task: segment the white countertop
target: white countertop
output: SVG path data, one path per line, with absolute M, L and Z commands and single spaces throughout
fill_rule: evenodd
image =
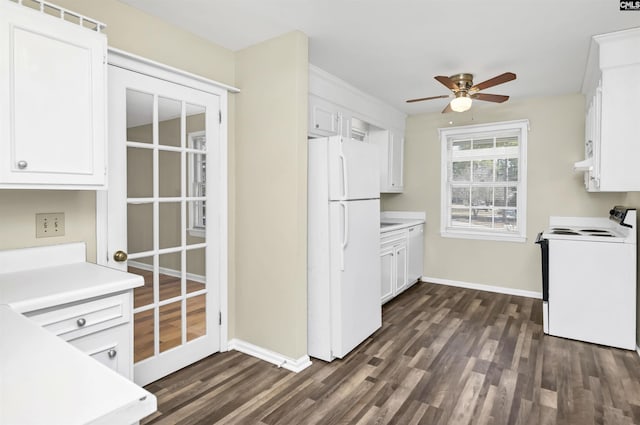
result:
M 128 290 L 144 284 L 142 277 L 85 262 L 84 244 L 68 244 L 56 246 L 33 248 L 0 252 L 0 284 L 0 425 L 55 424 L 132 424 L 156 410 L 155 396 L 36 324 L 21 313 Z
M 103 295 L 109 293 L 115 293 L 144 285 L 143 277 L 86 262 L 77 263 L 20 271 L 12 273 L 0 273 L 0 304 L 5 304 L 22 313 Z
M 21 314 L 14 311 L 8 306 L 0 306 L 0 397 L 0 424 L 45 424 L 49 425 L 98 424 L 132 424 L 155 410 L 156 402 L 154 396 L 31 321 Z
M 399 230 L 426 223 L 425 213 L 423 212 L 390 211 L 385 211 L 381 212 L 380 227 L 380 232 L 383 233 Z

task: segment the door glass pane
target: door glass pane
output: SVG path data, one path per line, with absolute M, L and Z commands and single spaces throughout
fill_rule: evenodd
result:
M 161 301 L 180 296 L 182 294 L 181 285 L 181 273 L 182 267 L 181 262 L 181 252 L 174 252 L 176 253 L 163 254 L 159 256 L 160 267 L 159 280 L 159 297 Z
M 194 132 L 205 132 L 205 112 L 206 110 L 203 106 L 191 104 L 187 104 L 186 109 L 187 107 L 186 115 L 187 113 L 186 130 L 187 135 Z
M 181 226 L 181 202 L 159 202 L 159 219 L 160 223 L 159 232 L 159 245 L 160 249 L 175 247 L 181 246 L 182 237 Z
M 181 197 L 181 153 L 161 150 L 159 153 L 159 197 Z
M 159 144 L 161 145 L 178 147 L 181 146 L 181 120 L 182 102 L 177 100 L 160 97 L 158 100 L 158 111 L 159 121 L 158 125 L 159 131 Z
M 148 251 L 152 250 L 154 245 L 153 222 L 153 203 L 146 203 L 144 204 L 127 204 L 127 221 L 128 231 L 127 235 L 128 241 L 128 250 L 129 254 Z
M 126 96 L 126 115 L 127 141 L 152 144 L 153 142 L 153 95 L 134 90 L 127 89 Z
M 153 257 L 145 257 L 133 260 L 129 260 L 127 270 L 128 272 L 142 276 L 144 280 L 144 286 L 134 288 L 134 308 L 145 306 L 154 303 L 153 266 Z
M 187 311 L 186 315 L 187 325 L 187 340 L 190 341 L 206 334 L 206 295 L 204 294 L 186 299 L 186 305 Z
M 127 147 L 127 197 L 132 198 L 153 197 L 153 151 L 150 149 L 146 149 Z
M 187 274 L 188 278 L 187 283 L 187 292 L 189 293 L 204 289 L 205 289 L 206 265 L 205 260 L 206 248 L 201 248 L 197 249 L 187 250 L 186 254 L 187 270 Z
M 206 242 L 205 227 L 205 216 L 206 212 L 205 205 L 205 201 L 193 201 L 187 203 L 188 228 L 187 237 L 187 245 L 194 244 L 200 244 Z
M 138 362 L 154 355 L 154 309 L 150 309 L 142 312 L 134 313 L 134 362 Z
M 181 315 L 182 305 L 182 301 L 178 301 L 159 307 L 159 323 L 160 353 L 180 345 L 182 342 L 182 332 L 181 327 L 182 319 Z

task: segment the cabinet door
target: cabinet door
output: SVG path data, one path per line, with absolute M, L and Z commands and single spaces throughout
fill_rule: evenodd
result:
M 407 266 L 407 245 L 405 244 L 400 245 L 396 246 L 395 251 L 395 291 L 395 295 L 406 289 L 408 281 Z
M 94 31 L 35 10 L 9 2 L 2 2 L 0 9 L 0 57 L 6 58 L 0 62 L 0 127 L 2 132 L 0 144 L 0 187 L 84 188 L 96 188 L 105 186 L 105 102 L 106 36 Z
M 390 132 L 389 161 L 389 170 L 391 190 L 395 192 L 401 192 L 403 189 L 403 162 L 404 138 L 398 132 Z
M 408 283 L 411 285 L 421 278 L 423 273 L 424 251 L 424 225 L 418 225 L 420 226 L 415 226 L 408 229 Z
M 394 266 L 395 258 L 393 246 L 391 247 L 383 248 L 380 255 L 381 277 L 381 303 L 384 303 L 393 297 L 394 279 Z
M 316 136 L 327 136 L 338 135 L 342 131 L 339 116 L 336 108 L 332 104 L 314 96 L 309 96 L 309 134 Z

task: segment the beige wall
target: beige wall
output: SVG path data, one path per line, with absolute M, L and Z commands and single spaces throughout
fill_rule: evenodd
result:
M 87 257 L 89 261 L 95 262 L 96 253 L 95 240 L 95 192 L 88 191 L 0 190 L 0 249 L 9 249 L 74 242 L 85 242 L 87 246 Z M 65 212 L 65 236 L 35 239 L 35 213 L 53 213 L 56 212 Z
M 294 32 L 237 52 L 236 82 L 242 91 L 237 97 L 236 158 L 236 300 L 237 317 L 235 333 L 238 338 L 296 359 L 307 354 L 306 337 L 306 209 L 308 54 L 307 37 L 302 33 Z
M 427 216 L 424 276 L 531 291 L 541 292 L 541 272 L 539 248 L 534 243 L 537 234 L 547 226 L 549 215 L 586 216 L 603 216 L 612 205 L 623 202 L 626 194 L 591 194 L 586 192 L 582 183 L 582 175 L 572 171 L 572 164 L 584 157 L 584 99 L 580 94 L 518 101 L 482 108 L 473 108 L 468 112 L 457 114 L 430 114 L 410 116 L 407 121 L 405 152 L 404 194 L 382 196 L 382 210 L 411 210 L 426 211 Z M 444 238 L 440 236 L 440 144 L 437 128 L 512 120 L 528 119 L 530 124 L 528 140 L 527 211 L 526 243 L 488 241 Z M 456 120 L 450 126 L 449 120 Z

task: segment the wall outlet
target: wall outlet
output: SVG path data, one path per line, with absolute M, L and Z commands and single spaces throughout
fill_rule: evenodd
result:
M 64 212 L 58 213 L 40 213 L 36 214 L 36 238 L 63 236 L 65 235 L 65 221 Z

